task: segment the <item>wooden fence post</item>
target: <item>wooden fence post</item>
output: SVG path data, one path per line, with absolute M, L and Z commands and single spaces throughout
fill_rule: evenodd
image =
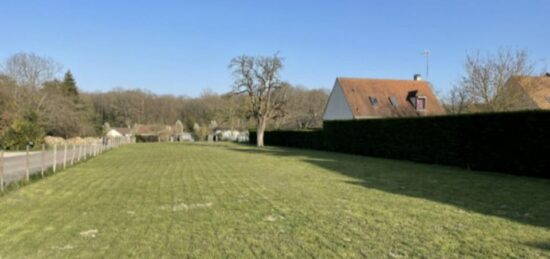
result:
M 80 162 L 81 161 L 82 149 L 82 144 L 79 144 L 79 148 L 78 157 L 77 161 Z
M 64 146 L 64 150 L 63 163 L 63 169 L 66 169 L 67 153 L 67 145 L 65 142 Z
M 41 161 L 41 177 L 44 177 L 45 167 L 45 152 L 46 152 L 45 148 L 45 144 L 42 144 Z
M 29 151 L 30 147 L 28 144 L 26 147 L 26 181 L 28 182 L 30 179 L 30 170 L 29 155 Z
M 4 151 L 2 150 L 0 150 L 0 191 L 4 192 Z
M 71 159 L 71 166 L 74 165 L 75 156 L 76 152 L 76 146 L 77 145 L 73 144 L 73 149 Z
M 57 158 L 57 144 L 54 144 L 53 157 L 53 170 L 54 174 L 56 172 Z

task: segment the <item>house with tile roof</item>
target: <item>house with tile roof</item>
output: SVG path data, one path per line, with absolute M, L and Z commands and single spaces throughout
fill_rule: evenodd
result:
M 328 100 L 324 113 L 323 120 L 341 120 L 364 119 L 370 119 L 394 117 L 415 117 L 445 114 L 445 110 L 433 92 L 430 86 L 427 82 L 420 79 L 419 75 L 415 75 L 414 80 L 377 79 L 365 78 L 337 78 Z
M 550 110 L 550 72 L 542 76 L 512 76 L 506 83 L 503 88 L 501 96 L 505 99 L 504 102 L 507 110 Z

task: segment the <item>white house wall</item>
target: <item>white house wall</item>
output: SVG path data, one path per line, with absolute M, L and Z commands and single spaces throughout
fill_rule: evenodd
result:
M 354 118 L 343 92 L 337 80 L 331 92 L 323 117 L 323 120 L 349 120 Z

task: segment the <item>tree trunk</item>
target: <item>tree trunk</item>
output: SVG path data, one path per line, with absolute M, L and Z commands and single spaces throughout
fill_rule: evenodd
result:
M 266 120 L 261 118 L 258 119 L 257 128 L 257 146 L 259 147 L 263 147 L 264 145 L 264 133 L 266 124 Z

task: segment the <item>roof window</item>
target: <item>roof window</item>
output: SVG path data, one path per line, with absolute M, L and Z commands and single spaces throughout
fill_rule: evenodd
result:
M 377 98 L 373 96 L 369 96 L 369 99 L 373 107 L 377 107 L 379 103 Z
M 396 97 L 395 96 L 391 96 L 390 95 L 389 100 L 393 107 L 398 107 L 399 105 L 399 103 Z

